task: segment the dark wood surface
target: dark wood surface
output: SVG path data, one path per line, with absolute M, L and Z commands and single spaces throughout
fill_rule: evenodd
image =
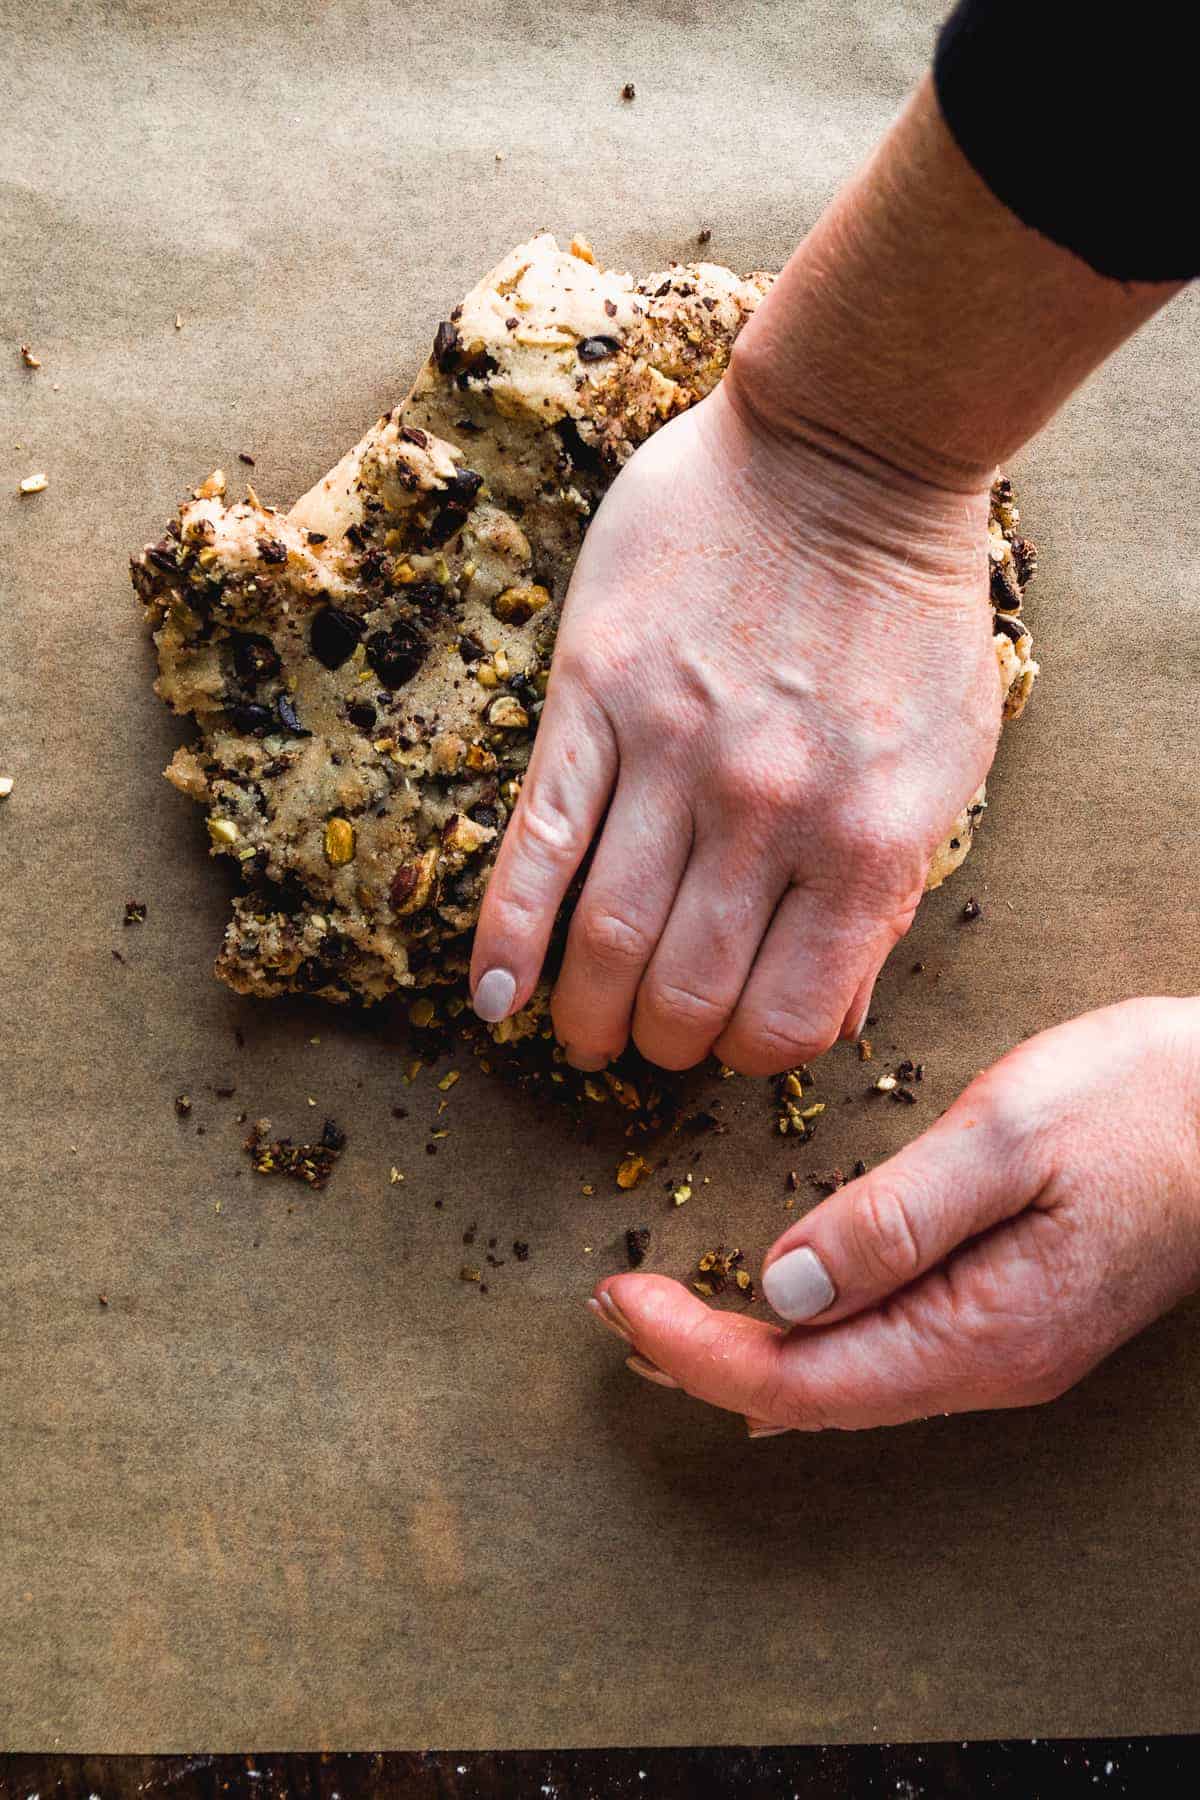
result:
M 494 1800 L 626 1800 L 721 1800 L 732 1795 L 762 1800 L 937 1800 L 941 1797 L 979 1796 L 991 1800 L 1074 1800 L 1085 1795 L 1110 1800 L 1139 1795 L 1164 1800 L 1200 1792 L 1200 1738 L 1162 1737 L 1148 1739 L 1066 1740 L 817 1747 L 461 1753 L 127 1757 L 32 1755 L 0 1756 L 0 1800 L 244 1800 Z

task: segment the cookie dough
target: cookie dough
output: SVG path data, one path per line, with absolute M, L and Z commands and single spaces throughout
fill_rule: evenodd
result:
M 286 514 L 254 495 L 233 502 L 218 471 L 184 504 L 162 538 L 133 559 L 132 574 L 157 646 L 161 699 L 197 723 L 197 741 L 175 753 L 167 778 L 204 807 L 212 853 L 237 864 L 240 882 L 215 972 L 236 991 L 263 996 L 302 991 L 333 1001 L 378 1001 L 401 990 L 451 990 L 410 996 L 418 1024 L 440 1006 L 461 1010 L 472 929 L 499 840 L 518 796 L 546 687 L 559 611 L 587 521 L 625 459 L 660 424 L 710 391 L 723 374 L 737 332 L 771 284 L 765 273 L 742 277 L 714 264 L 677 265 L 642 280 L 600 268 L 582 239 L 563 249 L 546 233 L 513 250 L 438 327 L 431 355 L 408 396 Z M 1019 612 L 1034 553 L 1021 537 L 1009 483 L 993 489 L 990 547 L 997 650 L 1011 718 L 1020 712 L 1037 669 Z M 963 859 L 985 802 L 982 789 L 932 864 L 934 887 Z M 507 1042 L 547 1031 L 544 990 L 524 1014 L 494 1029 Z

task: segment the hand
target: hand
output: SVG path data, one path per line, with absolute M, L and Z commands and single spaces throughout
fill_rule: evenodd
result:
M 949 493 L 866 457 L 846 462 L 805 441 L 771 437 L 739 406 L 730 377 L 711 397 L 649 439 L 618 478 L 591 525 L 571 586 L 533 759 L 489 885 L 475 940 L 471 980 L 480 1012 L 497 1019 L 525 1004 L 539 975 L 556 913 L 597 832 L 600 840 L 574 916 L 551 1007 L 556 1033 L 576 1067 L 597 1069 L 619 1054 L 631 1034 L 645 1057 L 669 1069 L 688 1067 L 712 1052 L 744 1074 L 775 1073 L 860 1030 L 880 965 L 913 918 L 931 855 L 987 772 L 1000 722 L 1000 691 L 986 587 L 986 493 Z
M 709 1309 L 690 1290 L 657 1275 L 622 1275 L 602 1283 L 589 1305 L 638 1352 L 631 1365 L 650 1378 L 746 1416 L 752 1434 L 896 1424 L 931 1414 L 1032 1405 L 1057 1397 L 1121 1343 L 1200 1284 L 1200 1000 L 1144 999 L 1099 1011 L 1028 1041 L 978 1078 L 934 1126 L 892 1159 L 822 1202 L 773 1246 L 764 1263 L 763 1293 L 784 1318 L 807 1321 L 786 1332 L 749 1318 Z

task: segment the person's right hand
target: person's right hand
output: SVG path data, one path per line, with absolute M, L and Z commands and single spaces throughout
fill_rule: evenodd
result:
M 572 922 L 552 1005 L 556 1032 L 574 1066 L 596 1069 L 620 1053 L 630 1035 L 650 1061 L 678 1070 L 714 1053 L 743 1074 L 776 1073 L 860 1031 L 880 965 L 913 918 L 931 855 L 985 775 L 997 740 L 1001 693 L 988 599 L 986 487 L 966 495 L 764 429 L 737 399 L 735 369 L 711 397 L 649 439 L 618 478 L 589 530 L 569 594 L 533 759 L 489 884 L 475 940 L 471 980 L 477 1011 L 493 1020 L 522 1007 L 534 991 L 559 905 L 597 833 L 600 841 Z

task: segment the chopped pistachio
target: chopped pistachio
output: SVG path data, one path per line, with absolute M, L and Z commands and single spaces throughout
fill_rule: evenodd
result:
M 447 1091 L 455 1085 L 460 1079 L 460 1072 L 456 1070 L 449 1070 L 446 1075 L 441 1078 L 437 1084 L 440 1091 Z
M 433 1023 L 436 1013 L 435 1003 L 428 996 L 423 996 L 412 1003 L 408 1012 L 408 1017 L 411 1024 L 420 1029 L 426 1028 Z
M 478 684 L 487 689 L 496 688 L 499 679 L 494 668 L 490 664 L 480 663 L 475 672 Z
M 681 1183 L 673 1189 L 672 1194 L 673 1203 L 678 1207 L 686 1203 L 692 1196 L 692 1187 L 687 1183 Z
M 814 1103 L 800 1111 L 800 1118 L 806 1123 L 823 1113 L 825 1109 L 825 1103 Z
M 390 1168 L 389 1177 L 389 1181 L 392 1185 L 403 1182 L 405 1178 L 395 1165 Z
M 332 866 L 344 866 L 354 859 L 355 852 L 355 834 L 353 826 L 344 817 L 334 816 L 327 821 L 324 834 L 324 850 L 326 858 Z
M 618 1186 L 625 1190 L 633 1188 L 649 1171 L 650 1166 L 640 1153 L 631 1151 L 623 1157 L 617 1169 L 616 1178 Z
M 20 480 L 18 492 L 22 495 L 31 495 L 45 490 L 48 485 L 48 478 L 44 472 L 38 471 Z
M 239 833 L 237 825 L 232 820 L 210 817 L 207 822 L 208 831 L 213 842 L 219 845 L 233 846 L 239 839 Z

